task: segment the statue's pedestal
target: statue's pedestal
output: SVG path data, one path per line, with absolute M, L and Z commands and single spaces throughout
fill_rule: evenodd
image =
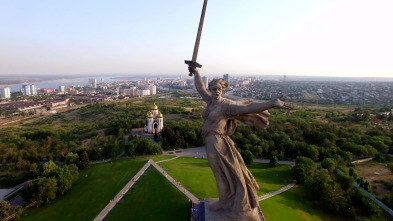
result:
M 205 198 L 204 201 L 205 217 L 205 221 L 265 221 L 265 219 L 260 208 L 258 207 L 253 210 L 236 214 L 236 218 L 235 216 L 234 218 L 232 214 L 231 217 L 225 215 L 229 212 L 224 210 L 214 211 L 213 211 L 209 209 L 210 205 L 216 202 L 218 202 L 218 198 Z

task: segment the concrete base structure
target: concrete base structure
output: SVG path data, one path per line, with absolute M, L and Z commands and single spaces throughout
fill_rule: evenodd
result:
M 209 209 L 210 205 L 211 205 L 216 202 L 218 202 L 218 198 L 205 198 L 204 200 L 205 212 L 205 221 L 265 221 L 265 219 L 260 208 L 258 207 L 253 210 L 240 213 L 236 214 L 235 218 L 232 213 L 231 216 L 227 216 L 229 211 L 223 211 L 221 210 L 217 211 L 213 211 Z

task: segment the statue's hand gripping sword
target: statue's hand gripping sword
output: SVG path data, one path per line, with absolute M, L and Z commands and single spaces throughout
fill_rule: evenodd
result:
M 198 30 L 195 44 L 193 53 L 192 60 L 185 60 L 185 63 L 190 67 L 196 68 L 200 68 L 203 66 L 196 62 L 199 46 L 201 36 L 203 25 L 205 14 L 207 4 L 207 0 L 204 0 L 200 21 Z M 190 72 L 188 76 L 192 76 L 194 74 Z

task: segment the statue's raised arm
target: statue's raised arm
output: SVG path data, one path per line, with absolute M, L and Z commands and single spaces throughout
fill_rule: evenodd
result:
M 211 100 L 211 96 L 210 95 L 206 89 L 206 87 L 203 82 L 198 70 L 194 67 L 188 67 L 190 73 L 193 73 L 194 77 L 194 83 L 196 88 L 198 92 L 201 96 L 203 100 L 207 103 Z

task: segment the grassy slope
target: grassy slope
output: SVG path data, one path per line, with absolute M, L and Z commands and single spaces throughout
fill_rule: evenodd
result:
M 181 182 L 183 186 L 200 199 L 218 197 L 215 181 L 214 177 L 210 169 L 207 159 L 195 158 L 188 158 L 182 157 L 172 161 L 167 161 L 160 164 L 166 169 L 169 169 L 168 173 L 175 179 Z M 248 167 L 260 185 L 260 189 L 257 195 L 262 195 L 269 192 L 274 191 L 290 183 L 292 180 L 290 173 L 290 165 L 280 165 L 275 168 L 269 168 L 268 164 L 254 163 Z
M 177 220 L 189 220 L 190 214 L 190 204 L 187 197 L 185 196 L 154 168 L 150 167 L 137 183 L 136 182 L 135 187 L 130 189 L 129 195 L 125 195 L 122 199 L 122 203 L 117 204 L 114 208 L 114 211 L 110 213 L 104 218 L 109 221 L 132 220 L 138 221 L 139 220 L 143 221 L 156 220 L 168 221 Z
M 292 182 L 291 171 L 291 167 L 288 165 L 279 165 L 271 169 L 268 164 L 260 163 L 254 163 L 251 165 L 247 166 L 254 177 L 257 181 L 260 187 L 258 194 L 260 196 L 267 193 L 277 190 L 283 187 Z
M 218 197 L 218 194 L 214 177 L 212 172 L 206 159 L 181 157 L 175 160 L 161 163 L 160 162 L 160 166 L 164 168 L 175 180 L 180 181 L 183 186 L 199 199 L 208 198 L 214 198 Z
M 91 165 L 91 168 L 80 172 L 80 177 L 70 190 L 65 195 L 58 198 L 49 204 L 37 209 L 26 210 L 26 217 L 21 220 L 55 220 L 59 221 L 63 220 L 67 221 L 72 220 L 92 220 L 106 205 L 124 186 L 140 169 L 147 161 L 146 157 L 132 160 L 121 160 L 110 163 Z
M 304 187 L 300 186 L 296 186 L 291 189 L 287 191 L 275 196 L 259 202 L 261 208 L 265 217 L 269 221 L 275 220 L 296 221 L 326 221 L 341 220 L 345 220 L 345 217 L 336 216 L 333 214 L 329 214 L 325 212 L 320 208 L 305 199 L 305 191 Z

